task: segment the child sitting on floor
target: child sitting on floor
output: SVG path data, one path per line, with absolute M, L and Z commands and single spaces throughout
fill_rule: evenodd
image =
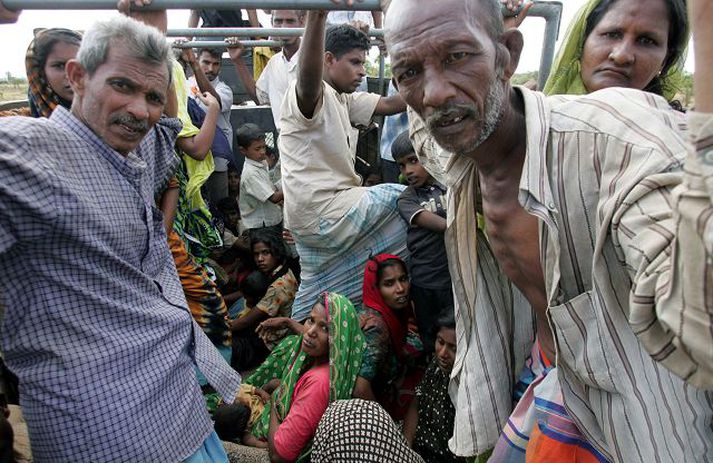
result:
M 423 458 L 426 463 L 458 463 L 466 461 L 451 453 L 448 447 L 448 441 L 453 433 L 455 414 L 455 408 L 449 396 L 448 391 L 450 376 L 456 356 L 456 344 L 455 321 L 451 311 L 438 320 L 439 327 L 435 343 L 435 355 L 416 390 L 416 396 L 412 402 L 404 422 L 404 435 L 409 445 Z
M 453 312 L 453 296 L 444 239 L 444 233 L 446 229 L 446 188 L 440 184 L 430 175 L 419 161 L 409 138 L 408 131 L 403 131 L 394 141 L 391 148 L 393 157 L 399 168 L 401 174 L 407 181 L 409 185 L 402 193 L 398 200 L 399 213 L 409 226 L 407 233 L 407 246 L 411 256 L 410 266 L 411 284 L 411 293 L 418 330 L 426 352 L 432 352 L 435 339 L 437 320 L 447 311 Z

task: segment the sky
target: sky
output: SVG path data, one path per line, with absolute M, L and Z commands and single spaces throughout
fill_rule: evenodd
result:
M 110 17 L 119 13 L 107 10 L 99 11 L 61 11 L 24 11 L 16 24 L 0 26 L 0 43 L 4 44 L 4 55 L 0 63 L 0 76 L 5 77 L 8 71 L 14 76 L 25 76 L 24 58 L 27 47 L 33 36 L 32 30 L 36 28 L 61 27 L 83 30 L 89 27 L 96 20 Z M 520 73 L 538 70 L 545 25 L 544 18 L 527 18 L 520 28 L 524 36 L 525 45 L 517 72 Z M 565 34 L 569 23 L 579 8 L 587 0 L 561 0 L 563 4 L 563 11 L 562 24 L 559 36 L 560 41 Z M 187 27 L 189 10 L 172 10 L 168 12 L 169 28 L 182 28 Z M 261 22 L 265 25 L 270 24 L 266 16 L 260 10 Z M 693 64 L 691 58 L 686 66 L 689 71 L 693 71 Z

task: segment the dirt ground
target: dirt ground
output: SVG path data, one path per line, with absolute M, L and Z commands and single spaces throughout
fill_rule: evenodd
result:
M 27 84 L 25 83 L 14 85 L 16 84 L 9 84 L 4 82 L 0 82 L 0 103 L 17 100 L 25 100 L 27 97 Z

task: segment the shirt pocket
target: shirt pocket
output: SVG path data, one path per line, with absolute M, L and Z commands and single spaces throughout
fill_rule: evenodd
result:
M 587 386 L 614 392 L 615 388 L 613 379 L 617 373 L 608 357 L 615 353 L 611 339 L 600 318 L 602 309 L 596 298 L 596 294 L 591 291 L 587 291 L 560 305 L 550 306 L 549 313 L 556 339 L 557 349 L 557 367 L 567 371 L 566 377 L 570 377 Z

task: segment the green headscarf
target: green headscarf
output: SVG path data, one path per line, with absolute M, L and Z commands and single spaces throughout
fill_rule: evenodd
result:
M 589 93 L 581 77 L 581 59 L 583 52 L 587 19 L 594 9 L 600 4 L 602 0 L 589 0 L 579 11 L 571 23 L 563 43 L 558 52 L 543 91 L 547 95 L 567 94 L 576 95 L 583 95 Z M 681 89 L 683 81 L 683 66 L 686 54 L 684 51 L 679 58 L 667 71 L 665 75 L 660 76 L 663 97 L 669 101 L 673 100 L 677 92 Z
M 318 301 L 325 306 L 329 315 L 329 359 L 330 385 L 329 402 L 351 398 L 356 378 L 361 367 L 363 352 L 366 346 L 366 340 L 361 330 L 356 312 L 353 305 L 346 297 L 333 293 L 323 293 Z M 272 403 L 276 402 L 276 408 L 280 421 L 284 420 L 289 411 L 297 381 L 312 365 L 312 359 L 301 350 L 303 335 L 294 335 L 286 338 L 278 344 L 267 359 L 251 376 L 246 379 L 245 383 L 260 387 L 274 378 L 280 378 L 280 385 L 272 395 L 271 401 L 266 404 L 262 414 L 252 427 L 252 434 L 259 438 L 265 438 L 268 433 Z M 303 451 L 298 461 L 308 461 L 312 445 L 308 445 Z

